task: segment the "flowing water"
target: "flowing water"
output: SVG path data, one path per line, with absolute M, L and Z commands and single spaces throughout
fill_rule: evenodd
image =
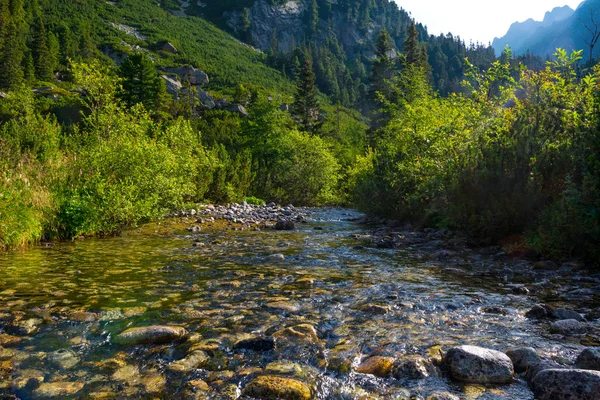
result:
M 0 345 L 4 339 L 4 349 L 0 346 L 0 396 L 11 394 L 22 399 L 47 397 L 66 398 L 236 398 L 251 378 L 274 361 L 292 361 L 314 388 L 316 399 L 403 398 L 408 393 L 425 396 L 434 391 L 447 391 L 467 399 L 533 399 L 526 383 L 519 379 L 511 385 L 489 386 L 457 384 L 439 376 L 418 380 L 376 377 L 352 372 L 352 367 L 368 354 L 399 356 L 418 354 L 426 356 L 458 344 L 472 344 L 502 350 L 512 346 L 533 346 L 546 355 L 570 360 L 583 346 L 548 335 L 544 326 L 525 320 L 522 314 L 539 300 L 534 296 L 516 296 L 498 285 L 498 278 L 475 278 L 414 259 L 409 252 L 363 247 L 360 238 L 366 229 L 351 220 L 359 214 L 348 210 L 318 209 L 312 221 L 291 232 L 225 229 L 221 226 L 190 234 L 177 219 L 166 220 L 114 238 L 88 240 L 0 255 Z M 155 324 L 184 326 L 193 336 L 188 342 L 157 345 L 120 346 L 113 337 L 128 328 Z M 314 325 L 319 337 L 312 343 L 279 342 L 275 349 L 254 351 L 233 348 L 242 339 L 268 336 L 287 327 L 301 324 Z M 204 366 L 183 372 L 170 371 L 168 364 L 185 356 L 193 341 L 213 350 Z M 487 308 L 500 309 L 501 313 L 483 312 Z

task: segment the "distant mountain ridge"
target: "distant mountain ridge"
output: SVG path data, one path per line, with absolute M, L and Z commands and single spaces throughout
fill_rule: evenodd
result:
M 498 57 L 507 45 L 519 54 L 523 53 L 523 49 L 526 51 L 531 39 L 535 40 L 536 35 L 541 31 L 550 27 L 554 24 L 566 20 L 574 15 L 575 11 L 570 7 L 566 5 L 562 7 L 557 7 L 550 11 L 546 12 L 543 21 L 536 21 L 530 18 L 523 22 L 516 22 L 511 25 L 506 35 L 500 38 L 495 38 L 492 45 Z

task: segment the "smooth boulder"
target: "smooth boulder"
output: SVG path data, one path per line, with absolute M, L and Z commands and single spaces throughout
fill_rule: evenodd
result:
M 505 354 L 512 360 L 515 372 L 519 373 L 524 372 L 529 368 L 540 363 L 541 359 L 536 350 L 530 347 L 523 347 L 506 350 Z
M 147 344 L 160 344 L 180 341 L 187 336 L 187 332 L 183 327 L 173 326 L 147 326 L 128 329 L 116 336 L 115 340 L 119 343 L 124 345 Z
M 566 335 L 573 334 L 582 334 L 586 332 L 586 325 L 574 319 L 568 319 L 564 320 L 560 320 L 553 322 L 550 326 L 550 332 L 560 334 Z
M 600 397 L 600 371 L 584 370 L 554 369 L 547 369 L 538 373 L 532 383 L 534 393 L 536 400 L 598 400 Z
M 514 374 L 513 364 L 510 358 L 502 352 L 475 346 L 464 345 L 453 348 L 448 351 L 445 357 L 445 363 L 451 377 L 459 381 L 470 383 L 508 383 L 512 382 Z
M 600 371 L 600 348 L 586 348 L 580 354 L 577 358 L 575 363 L 576 367 L 583 369 Z

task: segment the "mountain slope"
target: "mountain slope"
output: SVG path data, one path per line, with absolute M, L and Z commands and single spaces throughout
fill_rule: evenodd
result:
M 546 14 L 544 21 L 532 24 L 527 22 L 527 29 L 522 29 L 524 25 L 515 23 L 503 38 L 495 39 L 493 45 L 497 53 L 501 51 L 504 45 L 508 44 L 516 54 L 525 54 L 528 50 L 532 53 L 543 57 L 550 56 L 554 53 L 556 48 L 563 48 L 569 51 L 574 50 L 584 50 L 584 59 L 597 58 L 600 54 L 600 47 L 594 48 L 592 55 L 588 44 L 591 40 L 592 36 L 588 29 L 595 30 L 597 25 L 600 29 L 600 0 L 586 0 L 572 14 L 564 7 Z

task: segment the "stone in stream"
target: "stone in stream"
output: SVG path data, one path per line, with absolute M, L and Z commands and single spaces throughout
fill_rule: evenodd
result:
M 23 338 L 17 336 L 13 336 L 5 334 L 0 334 L 0 346 L 7 347 L 13 347 L 19 345 L 23 339 Z
M 256 378 L 247 385 L 242 392 L 243 395 L 263 399 L 300 400 L 310 400 L 312 397 L 312 391 L 306 384 L 298 380 L 270 375 L 264 375 Z
M 575 365 L 578 368 L 590 370 L 595 370 L 600 371 L 600 348 L 596 347 L 594 348 L 587 348 L 582 351 L 579 355 L 576 360 Z
M 448 351 L 445 357 L 445 363 L 451 377 L 462 382 L 473 383 L 492 383 L 496 384 L 512 382 L 514 374 L 513 363 L 507 355 L 501 352 L 475 346 L 464 345 L 453 348 Z
M 540 319 L 549 318 L 554 316 L 555 309 L 549 305 L 543 304 L 536 305 L 525 314 L 526 317 L 530 319 Z
M 547 369 L 538 373 L 532 383 L 534 395 L 537 400 L 598 400 L 600 397 L 600 371 L 584 370 L 556 369 Z
M 209 359 L 208 355 L 204 351 L 200 350 L 195 350 L 182 359 L 171 363 L 168 367 L 169 370 L 183 373 L 190 372 L 196 369 L 203 367 Z
M 9 334 L 12 334 L 22 336 L 26 336 L 31 335 L 38 331 L 39 327 L 43 322 L 43 319 L 34 318 L 30 318 L 30 319 L 18 321 L 7 327 L 6 330 Z
M 285 220 L 278 220 L 275 226 L 275 230 L 282 231 L 287 230 L 285 231 L 295 230 L 296 228 L 295 224 L 293 221 Z
M 519 373 L 524 372 L 529 368 L 540 363 L 541 359 L 536 350 L 530 347 L 522 347 L 518 348 L 510 349 L 504 353 L 512 360 L 515 372 Z
M 586 332 L 586 326 L 580 322 L 574 319 L 567 319 L 565 320 L 561 320 L 553 322 L 550 327 L 550 332 L 555 333 L 567 335 L 570 334 L 582 334 Z
M 145 327 L 130 328 L 115 337 L 116 342 L 125 345 L 148 344 L 158 344 L 174 342 L 182 340 L 187 336 L 187 332 L 183 327 L 173 326 L 149 326 Z
M 530 386 L 537 375 L 537 374 L 544 370 L 551 369 L 566 369 L 566 367 L 554 361 L 550 360 L 544 360 L 537 364 L 527 369 L 525 377 Z
M 427 400 L 460 400 L 460 398 L 450 393 L 446 392 L 440 392 L 438 393 L 434 393 L 430 395 L 425 399 Z
M 72 368 L 80 362 L 80 358 L 73 350 L 67 349 L 60 349 L 47 355 L 47 359 L 53 364 L 57 366 L 62 369 L 68 369 Z
M 410 356 L 395 362 L 393 374 L 396 379 L 407 379 L 418 380 L 427 378 L 432 375 L 434 376 L 438 375 L 437 369 L 432 362 L 421 356 Z
M 280 330 L 274 333 L 272 337 L 278 340 L 304 344 L 320 344 L 316 329 L 312 325 L 306 324 L 301 324 L 292 327 L 288 327 Z
M 365 374 L 370 374 L 379 377 L 387 377 L 391 375 L 394 365 L 394 359 L 390 357 L 376 356 L 371 357 L 363 361 L 355 368 L 355 372 Z
M 258 337 L 242 340 L 236 343 L 233 348 L 236 349 L 241 349 L 257 351 L 269 351 L 275 349 L 275 342 L 273 338 L 265 337 Z
M 582 322 L 584 319 L 580 313 L 571 310 L 567 310 L 562 308 L 557 308 L 554 313 L 554 317 L 559 320 L 566 320 L 573 319 Z
M 80 382 L 65 382 L 57 381 L 59 382 L 43 383 L 37 388 L 33 391 L 33 395 L 37 398 L 58 398 L 70 396 L 73 396 L 83 388 L 84 384 Z

